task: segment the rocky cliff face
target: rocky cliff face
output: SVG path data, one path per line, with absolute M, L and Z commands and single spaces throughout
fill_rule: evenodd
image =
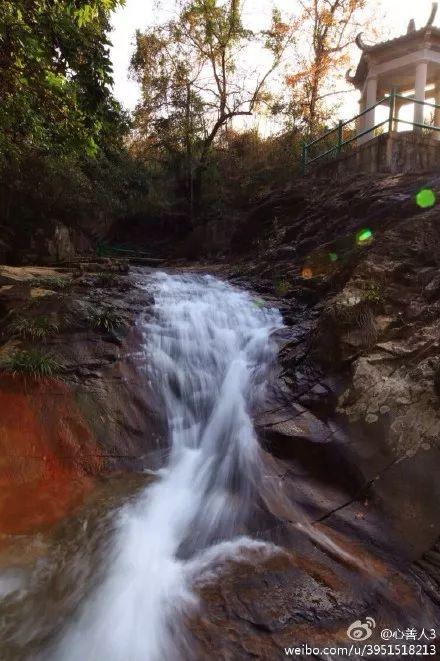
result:
M 347 526 L 357 517 L 367 530 L 372 504 L 387 514 L 391 533 L 400 540 L 410 558 L 418 558 L 435 543 L 440 533 L 438 472 L 440 468 L 439 440 L 440 306 L 440 232 L 439 213 L 436 203 L 424 209 L 417 202 L 417 193 L 424 188 L 439 192 L 440 180 L 436 174 L 426 178 L 404 175 L 376 177 L 361 176 L 338 183 L 322 180 L 306 179 L 262 202 L 232 237 L 231 250 L 236 256 L 231 276 L 237 283 L 249 283 L 266 298 L 280 297 L 290 335 L 282 350 L 283 381 L 293 398 L 318 417 L 328 427 L 320 442 L 334 441 L 327 454 L 341 457 L 341 469 L 352 484 L 352 499 L 328 517 L 338 519 L 338 525 Z M 298 453 L 297 433 L 274 438 L 276 451 Z M 332 420 L 348 434 L 345 442 L 331 435 Z
M 265 407 L 255 418 L 268 470 L 276 481 L 276 497 L 263 493 L 267 508 L 281 521 L 275 530 L 257 530 L 256 535 L 284 547 L 271 554 L 257 545 L 211 567 L 209 576 L 196 577 L 195 584 L 203 608 L 185 615 L 190 647 L 181 649 L 182 658 L 208 658 L 214 648 L 220 659 L 283 658 L 282 648 L 302 643 L 347 644 L 347 625 L 368 615 L 385 626 L 439 625 L 439 489 L 440 295 L 440 227 L 437 206 L 421 209 L 414 198 L 423 186 L 440 191 L 440 177 L 358 177 L 338 183 L 307 179 L 268 197 L 237 227 L 231 238 L 230 254 L 222 264 L 189 265 L 213 272 L 253 291 L 256 305 L 277 305 L 283 312 L 286 328 L 279 334 L 280 368 L 272 378 Z M 56 357 L 63 369 L 59 375 L 37 381 L 5 371 L 0 378 L 0 487 L 1 562 L 10 562 L 12 538 L 49 529 L 56 521 L 69 530 L 89 522 L 86 506 L 106 473 L 134 473 L 162 464 L 166 443 L 160 407 L 143 374 L 139 322 L 149 311 L 148 277 L 137 271 L 112 277 L 102 272 L 119 266 L 97 264 L 92 273 L 33 269 L 3 269 L 0 274 L 2 330 L 0 360 L 36 346 Z M 9 329 L 14 318 L 42 318 L 51 319 L 58 330 L 38 342 Z M 121 321 L 108 330 L 97 322 L 104 307 Z M 293 512 L 283 507 L 286 501 L 296 504 Z M 60 594 L 67 592 L 61 579 Z
M 136 324 L 147 314 L 151 299 L 143 287 L 143 278 L 134 272 L 130 276 L 119 272 L 119 267 L 97 264 L 93 273 L 37 268 L 3 267 L 0 272 L 2 327 L 0 358 L 3 368 L 0 374 L 0 464 L 1 468 L 0 529 L 3 535 L 30 533 L 43 530 L 76 510 L 96 483 L 96 477 L 115 471 L 139 471 L 147 464 L 154 466 L 163 440 L 160 412 L 142 374 L 142 341 Z M 33 359 L 41 368 L 51 360 L 55 365 L 55 373 L 35 379 L 29 371 Z

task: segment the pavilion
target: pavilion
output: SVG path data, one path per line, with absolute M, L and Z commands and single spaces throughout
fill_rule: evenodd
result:
M 357 116 L 346 121 L 340 120 L 337 125 L 309 143 L 303 145 L 301 164 L 302 171 L 306 173 L 312 167 L 316 174 L 343 176 L 355 172 L 425 172 L 440 167 L 440 28 L 434 26 L 439 4 L 434 2 L 427 23 L 418 30 L 413 19 L 409 22 L 407 33 L 393 39 L 375 44 L 366 44 L 361 33 L 356 39 L 356 44 L 362 52 L 355 74 L 347 73 L 346 78 L 360 93 L 360 110 Z M 385 110 L 376 113 L 379 106 Z
M 431 14 L 425 26 L 417 30 L 413 19 L 409 22 L 407 33 L 391 40 L 372 45 L 366 44 L 360 33 L 355 41 L 362 54 L 354 76 L 347 72 L 347 80 L 361 92 L 360 107 L 361 116 L 358 120 L 357 131 L 359 136 L 358 145 L 374 137 L 374 132 L 363 134 L 375 127 L 375 106 L 380 100 L 389 97 L 392 93 L 396 93 L 393 125 L 389 127 L 396 131 L 401 108 L 407 104 L 414 104 L 414 128 L 419 130 L 423 127 L 428 106 L 423 105 L 427 99 L 433 99 L 436 105 L 440 105 L 440 29 L 434 26 L 437 10 L 437 3 L 433 3 Z M 432 107 L 429 125 L 440 128 L 440 109 Z M 434 134 L 440 139 L 440 131 Z

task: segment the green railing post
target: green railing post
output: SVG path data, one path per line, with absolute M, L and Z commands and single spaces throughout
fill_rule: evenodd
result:
M 303 142 L 302 149 L 301 169 L 303 175 L 307 174 L 306 173 L 307 167 L 307 144 Z
M 306 174 L 308 168 L 317 161 L 327 156 L 331 155 L 340 154 L 345 146 L 362 137 L 373 134 L 379 129 L 388 125 L 389 131 L 393 130 L 395 122 L 400 122 L 414 126 L 418 125 L 404 119 L 399 119 L 396 113 L 397 99 L 408 99 L 399 94 L 393 89 L 389 95 L 382 98 L 373 105 L 365 109 L 359 114 L 345 122 L 339 120 L 338 125 L 332 129 L 327 131 L 322 135 L 308 143 L 303 143 L 302 147 L 301 168 L 303 174 Z M 348 137 L 344 141 L 344 127 L 353 121 L 365 116 L 377 107 L 389 102 L 389 116 L 383 121 L 368 129 L 360 131 L 354 136 L 350 137 L 350 131 Z M 333 142 L 331 148 L 326 150 L 314 157 L 310 157 L 310 147 L 314 148 L 326 138 L 337 133 L 337 143 Z M 435 108 L 440 111 L 440 105 L 430 104 L 424 104 Z M 440 127 L 433 126 L 433 130 L 438 130 L 440 133 Z M 428 128 L 424 125 L 419 125 L 422 128 Z
M 390 134 L 393 130 L 393 126 L 395 117 L 396 103 L 396 93 L 394 89 L 390 91 L 389 100 L 389 132 Z
M 342 149 L 343 137 L 343 121 L 339 119 L 338 128 L 338 141 L 337 154 L 340 155 Z

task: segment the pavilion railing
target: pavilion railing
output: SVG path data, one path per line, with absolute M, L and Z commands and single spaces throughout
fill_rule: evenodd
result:
M 398 117 L 396 111 L 397 101 L 402 100 L 408 103 L 431 108 L 435 111 L 440 109 L 440 105 L 418 100 L 392 92 L 383 98 L 357 115 L 346 121 L 340 120 L 337 126 L 311 142 L 303 144 L 302 153 L 301 168 L 304 175 L 309 166 L 323 159 L 329 160 L 340 155 L 347 146 L 353 146 L 355 142 L 370 134 L 377 135 L 384 131 L 385 125 L 390 133 L 395 125 L 404 124 L 426 131 L 440 131 L 440 126 L 402 119 Z M 351 126 L 359 119 L 374 111 L 377 107 L 385 105 L 389 107 L 388 117 L 384 120 L 365 130 L 358 131 L 356 126 Z M 424 113 L 422 109 L 422 118 Z

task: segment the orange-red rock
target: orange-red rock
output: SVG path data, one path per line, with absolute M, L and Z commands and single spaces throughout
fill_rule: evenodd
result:
M 49 379 L 40 381 L 4 375 L 0 376 L 0 533 L 19 534 L 40 530 L 70 513 L 80 504 L 92 485 L 91 476 L 99 472 L 102 464 L 93 436 L 81 415 L 67 386 L 61 382 Z

